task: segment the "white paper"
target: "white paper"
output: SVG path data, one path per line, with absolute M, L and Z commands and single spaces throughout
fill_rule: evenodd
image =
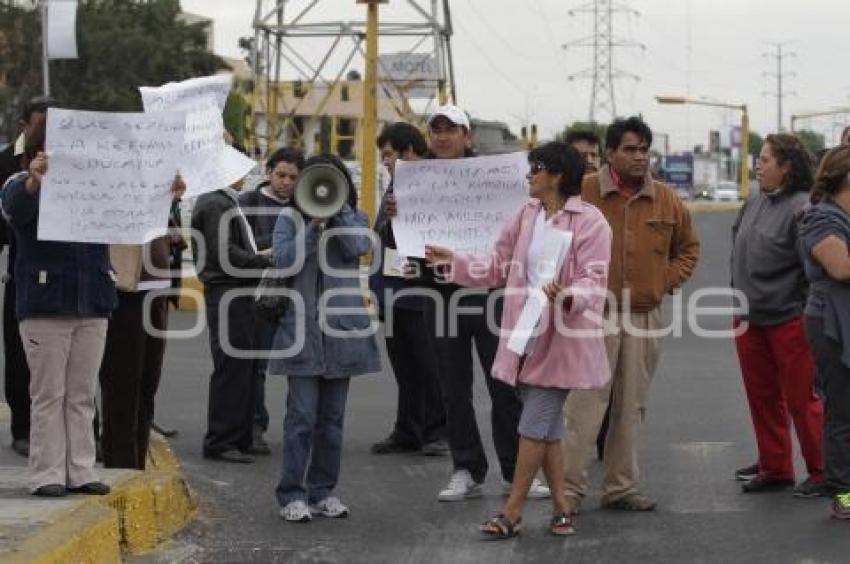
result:
M 76 59 L 78 55 L 76 39 L 76 22 L 77 0 L 50 0 L 47 5 L 47 55 L 49 59 Z
M 559 230 L 547 224 L 544 234 L 543 248 L 544 254 L 540 262 L 540 266 L 548 265 L 544 268 L 540 268 L 538 286 L 530 288 L 525 304 L 507 342 L 507 348 L 518 355 L 526 354 L 530 340 L 534 337 L 539 323 L 548 301 L 542 288 L 554 280 L 560 271 L 571 246 L 573 236 L 572 232 Z
M 527 156 L 524 152 L 500 155 L 442 160 L 398 161 L 396 165 L 393 187 L 397 203 L 398 214 L 391 222 L 399 253 L 412 257 L 424 257 L 424 247 L 427 242 L 449 248 L 457 252 L 467 252 L 479 255 L 489 254 L 504 225 L 528 200 L 526 176 L 528 169 Z
M 405 278 L 405 268 L 407 261 L 407 257 L 399 254 L 396 249 L 388 248 L 384 248 L 383 276 Z
M 212 96 L 218 109 L 223 111 L 232 85 L 232 74 L 220 74 L 210 76 L 190 79 L 179 82 L 171 82 L 161 86 L 153 87 L 139 87 L 145 112 L 174 111 L 192 111 L 206 105 L 206 96 Z
M 166 232 L 171 203 L 171 187 L 185 133 L 185 113 L 167 113 L 154 114 L 85 112 L 50 108 L 48 112 L 46 146 L 49 157 L 48 171 L 40 191 L 38 238 L 42 240 L 130 244 L 142 244 Z

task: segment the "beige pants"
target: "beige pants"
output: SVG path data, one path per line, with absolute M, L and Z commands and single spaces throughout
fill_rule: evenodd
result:
M 49 484 L 58 484 L 76 487 L 99 479 L 94 471 L 95 459 L 95 443 L 93 429 L 97 378 L 105 343 L 107 320 L 100 318 L 52 318 L 48 319 L 27 319 L 20 323 L 21 336 L 31 374 L 30 393 L 32 403 L 29 464 L 32 489 Z
M 637 491 L 639 475 L 637 460 L 638 434 L 645 413 L 650 383 L 658 362 L 661 337 L 640 334 L 640 332 L 657 330 L 661 324 L 660 307 L 648 313 L 619 314 L 610 320 L 618 332 L 604 337 L 612 376 L 606 387 L 595 390 L 574 390 L 569 393 L 565 406 L 566 430 L 563 441 L 565 464 L 566 496 L 572 505 L 577 506 L 585 493 L 587 484 L 587 466 L 590 453 L 595 451 L 596 440 L 610 400 L 611 406 L 608 432 L 604 449 L 604 475 L 602 483 L 602 504 L 610 503 Z M 631 315 L 630 330 L 624 330 L 624 315 Z

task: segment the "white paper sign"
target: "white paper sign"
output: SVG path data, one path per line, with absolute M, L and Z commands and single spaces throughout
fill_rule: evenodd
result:
M 399 254 L 412 257 L 423 257 L 426 242 L 444 246 L 458 252 L 467 252 L 479 255 L 489 254 L 504 225 L 528 200 L 526 176 L 528 171 L 527 154 L 519 153 L 458 159 L 397 162 L 393 187 L 397 203 L 398 215 L 391 222 Z
M 76 22 L 77 0 L 50 0 L 47 5 L 47 55 L 49 59 L 76 59 L 78 55 L 76 39 Z
M 185 135 L 185 113 L 161 113 L 155 114 L 87 112 L 50 108 L 48 112 L 46 146 L 49 157 L 49 168 L 40 192 L 38 239 L 44 240 L 104 243 L 141 244 L 165 233 L 171 204 L 170 188 L 177 168 L 177 160 Z
M 185 196 L 190 197 L 230 185 L 243 178 L 256 166 L 256 162 L 224 143 L 224 127 L 222 113 L 232 84 L 232 75 L 225 74 L 186 80 L 157 87 L 140 87 L 145 112 L 174 111 L 187 111 L 187 143 L 180 158 L 180 170 L 187 187 Z
M 547 224 L 544 232 L 543 251 L 538 270 L 538 285 L 530 289 L 524 306 L 507 342 L 507 348 L 517 354 L 527 354 L 530 340 L 535 336 L 537 328 L 548 301 L 542 288 L 556 278 L 570 249 L 574 233 L 559 230 Z

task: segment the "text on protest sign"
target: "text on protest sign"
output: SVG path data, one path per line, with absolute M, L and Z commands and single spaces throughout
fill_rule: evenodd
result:
M 504 225 L 528 200 L 526 176 L 528 171 L 527 154 L 519 153 L 448 160 L 399 161 L 396 165 L 393 186 L 399 215 L 391 222 L 399 254 L 414 257 L 424 257 L 424 245 L 430 242 L 456 251 L 482 255 L 489 254 Z
M 185 113 L 162 113 L 154 114 L 85 112 L 50 108 L 48 112 L 46 146 L 49 157 L 48 171 L 41 188 L 38 227 L 38 239 L 43 240 L 101 243 L 141 244 L 165 233 L 171 202 L 170 188 L 177 168 L 177 159 L 184 140 L 186 126 Z
M 204 100 L 206 96 L 212 96 L 215 104 L 221 112 L 224 108 L 231 88 L 232 80 L 232 74 L 222 74 L 190 79 L 179 82 L 172 82 L 156 87 L 139 87 L 145 112 L 178 111 L 191 111 L 199 108 L 199 101 Z

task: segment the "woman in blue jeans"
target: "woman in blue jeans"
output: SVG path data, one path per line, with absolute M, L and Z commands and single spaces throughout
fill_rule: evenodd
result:
M 306 216 L 295 207 L 286 207 L 277 220 L 273 233 L 274 265 L 291 277 L 292 300 L 278 324 L 272 349 L 274 355 L 268 366 L 268 374 L 287 375 L 288 383 L 284 429 L 282 475 L 276 491 L 282 517 L 288 522 L 309 522 L 314 514 L 335 518 L 348 516 L 349 510 L 333 493 L 339 477 L 345 408 L 350 377 L 380 371 L 380 362 L 374 334 L 376 327 L 368 315 L 360 284 L 360 260 L 371 248 L 367 216 L 356 208 L 356 190 L 345 165 L 334 155 L 313 156 L 305 162 L 305 171 L 314 165 L 333 165 L 345 176 L 349 189 L 348 201 L 339 213 L 324 222 Z

